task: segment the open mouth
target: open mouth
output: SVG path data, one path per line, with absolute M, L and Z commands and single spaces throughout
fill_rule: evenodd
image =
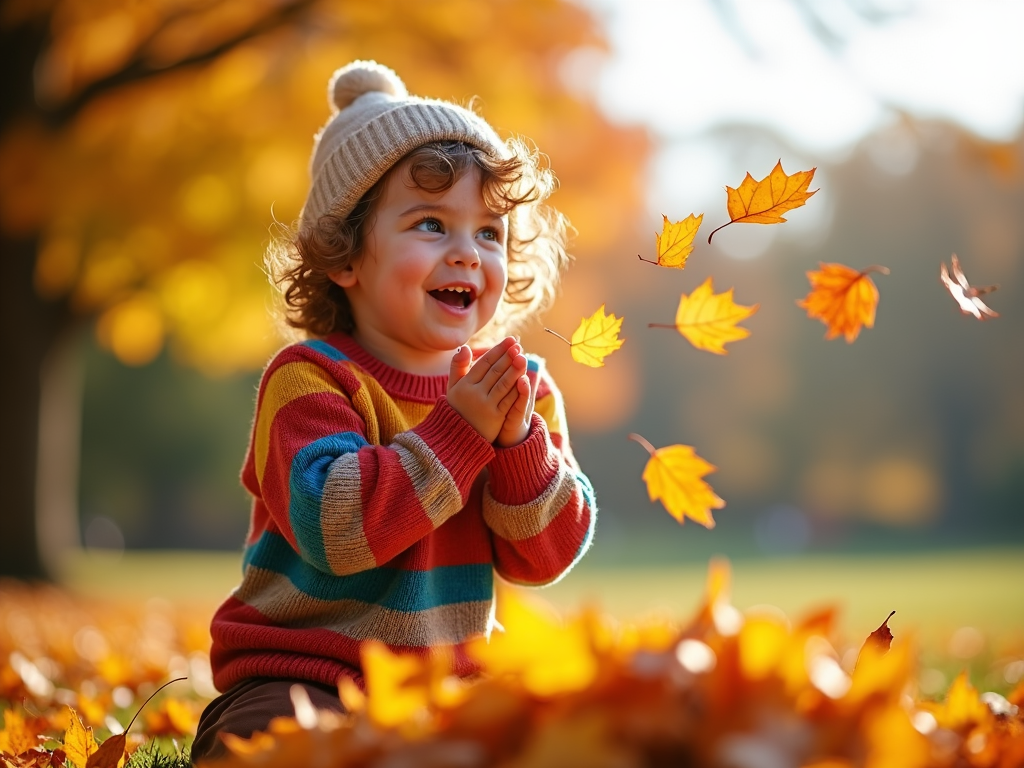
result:
M 475 299 L 475 291 L 473 288 L 460 286 L 453 286 L 442 288 L 429 291 L 429 294 L 438 301 L 452 307 L 464 309 L 469 307 Z

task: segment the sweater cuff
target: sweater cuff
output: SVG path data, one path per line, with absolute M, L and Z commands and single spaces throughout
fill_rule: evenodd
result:
M 546 425 L 542 417 L 534 412 L 527 438 L 518 445 L 507 448 L 497 448 L 489 465 L 489 479 L 490 491 L 495 500 L 505 505 L 521 505 L 533 501 L 545 491 L 559 471 L 560 457 L 549 437 Z
M 495 448 L 473 428 L 468 422 L 451 407 L 445 396 L 441 396 L 433 409 L 423 422 L 412 430 L 423 440 L 448 471 L 465 499 L 477 476 L 493 457 Z

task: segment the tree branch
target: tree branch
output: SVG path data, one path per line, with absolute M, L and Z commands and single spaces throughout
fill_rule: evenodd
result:
M 280 28 L 301 15 L 315 4 L 316 0 L 291 0 L 293 1 L 256 20 L 244 29 L 205 50 L 194 53 L 165 66 L 153 66 L 148 47 L 167 26 L 166 22 L 147 38 L 127 64 L 119 69 L 88 84 L 67 101 L 46 112 L 48 119 L 57 125 L 64 125 L 71 121 L 89 104 L 97 98 L 118 88 L 150 79 L 154 77 L 212 61 L 243 43 Z M 171 21 L 182 17 L 176 13 L 166 21 Z

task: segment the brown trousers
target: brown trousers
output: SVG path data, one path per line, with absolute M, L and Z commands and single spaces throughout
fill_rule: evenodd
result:
M 194 765 L 199 760 L 217 759 L 228 752 L 218 734 L 229 733 L 248 739 L 256 731 L 266 731 L 271 720 L 280 716 L 294 716 L 294 708 L 290 696 L 290 688 L 297 683 L 305 688 L 314 707 L 339 712 L 345 711 L 339 699 L 337 688 L 302 680 L 271 678 L 253 678 L 242 681 L 211 702 L 202 713 L 191 752 L 191 759 Z

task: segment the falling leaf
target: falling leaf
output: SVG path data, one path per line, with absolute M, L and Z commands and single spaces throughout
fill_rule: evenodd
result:
M 98 746 L 91 727 L 85 726 L 78 714 L 73 708 L 68 707 L 70 714 L 70 722 L 64 737 L 64 750 L 68 758 L 78 766 L 82 768 L 86 766 L 89 759 L 97 750 Z
M 971 287 L 960 267 L 957 255 L 953 254 L 951 259 L 953 279 L 951 279 L 945 263 L 941 263 L 940 274 L 940 279 L 957 303 L 964 314 L 970 314 L 980 320 L 984 320 L 990 317 L 998 317 L 999 314 L 987 306 L 979 297 L 998 289 L 997 285 L 980 288 Z
M 879 295 L 876 287 L 868 275 L 872 272 L 889 274 L 888 268 L 880 266 L 870 266 L 860 271 L 835 263 L 820 263 L 821 270 L 806 272 L 812 287 L 810 293 L 796 304 L 807 311 L 808 317 L 822 320 L 828 327 L 825 339 L 832 339 L 842 334 L 848 343 L 852 343 L 857 337 L 862 326 L 873 328 Z
M 630 433 L 629 438 L 643 445 L 651 456 L 646 465 L 641 478 L 646 482 L 651 501 L 661 500 L 669 514 L 682 524 L 687 516 L 710 530 L 715 524 L 710 510 L 725 507 L 725 502 L 715 494 L 711 487 L 701 477 L 718 469 L 697 455 L 691 446 L 674 445 L 656 449 L 640 435 Z
M 606 305 L 602 305 L 590 318 L 583 318 L 570 340 L 550 329 L 544 329 L 570 345 L 573 359 L 578 362 L 591 367 L 603 367 L 604 358 L 621 347 L 624 341 L 618 337 L 623 319 L 611 314 L 606 315 L 604 311 Z
M 751 333 L 747 328 L 737 327 L 738 323 L 754 314 L 760 305 L 746 306 L 738 305 L 733 302 L 733 288 L 720 294 L 713 294 L 712 278 L 708 277 L 705 282 L 689 295 L 681 294 L 674 325 L 649 323 L 649 327 L 676 328 L 694 347 L 717 354 L 727 354 L 724 344 L 748 337 Z
M 685 267 L 687 259 L 693 248 L 693 241 L 703 219 L 703 213 L 696 217 L 691 213 L 687 218 L 678 222 L 671 222 L 668 217 L 663 215 L 663 229 L 661 233 L 656 235 L 656 247 L 657 259 L 653 261 L 639 256 L 640 260 L 666 267 L 681 269 Z
M 880 656 L 886 654 L 890 649 L 893 638 L 888 622 L 897 611 L 893 610 L 878 628 L 869 634 L 862 646 L 858 656 L 858 664 L 861 658 L 866 652 L 875 654 Z
M 788 175 L 783 171 L 780 159 L 770 174 L 760 181 L 755 181 L 748 172 L 738 189 L 727 187 L 727 205 L 730 221 L 714 230 L 708 237 L 709 243 L 716 232 L 732 223 L 742 222 L 747 223 L 772 224 L 786 221 L 781 214 L 803 205 L 817 190 L 808 192 L 808 187 L 813 177 L 816 168 Z

